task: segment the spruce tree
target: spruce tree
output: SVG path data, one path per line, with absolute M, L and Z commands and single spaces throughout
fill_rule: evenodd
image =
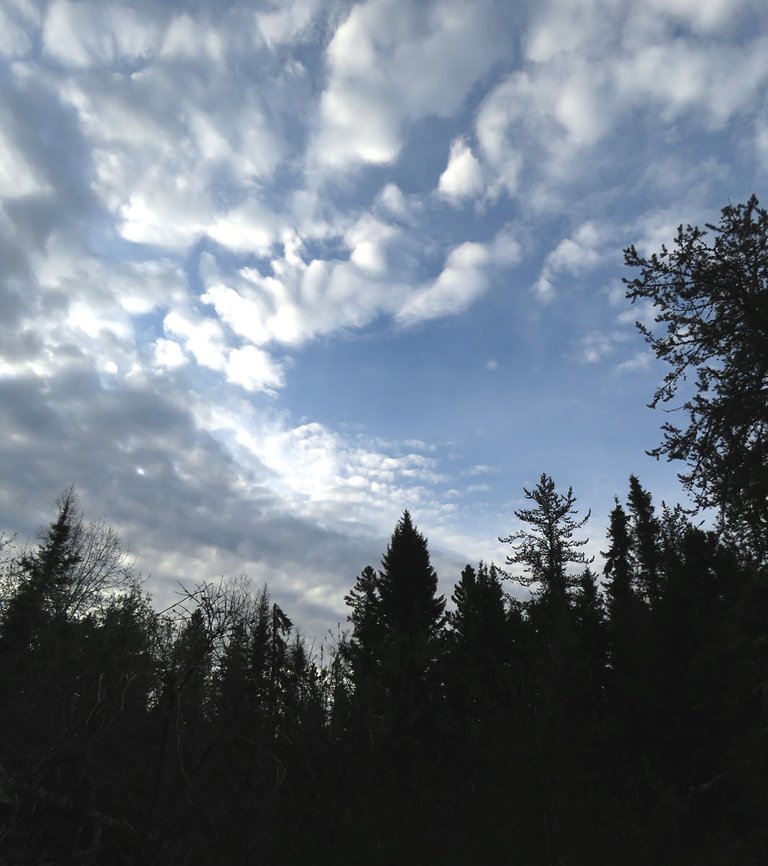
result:
M 557 492 L 553 478 L 542 472 L 538 485 L 531 490 L 524 488 L 525 498 L 534 503 L 535 507 L 515 511 L 514 516 L 526 526 L 498 540 L 512 545 L 514 553 L 506 559 L 507 565 L 523 565 L 524 573 L 514 575 L 514 580 L 526 587 L 537 586 L 538 595 L 557 606 L 565 606 L 569 590 L 576 586 L 577 579 L 567 571 L 569 564 L 587 564 L 591 561 L 580 548 L 587 544 L 588 539 L 575 539 L 574 534 L 584 526 L 590 517 L 590 512 L 580 520 L 576 520 L 575 498 L 571 486 L 565 494 Z
M 445 601 L 443 596 L 437 596 L 438 577 L 431 565 L 426 537 L 418 532 L 411 519 L 410 513 L 406 510 L 395 528 L 382 562 L 383 569 L 380 573 L 378 589 L 381 601 L 382 621 L 391 638 L 424 645 L 434 638 L 442 623 Z
M 628 505 L 631 518 L 630 522 L 632 546 L 636 568 L 635 580 L 638 593 L 652 608 L 657 605 L 660 594 L 660 524 L 656 517 L 651 494 L 643 488 L 636 476 L 631 475 L 629 481 Z

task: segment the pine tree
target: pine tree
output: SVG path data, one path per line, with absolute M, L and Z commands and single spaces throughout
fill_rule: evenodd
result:
M 496 567 L 480 562 L 476 573 L 470 564 L 465 567 L 451 597 L 455 607 L 448 618 L 453 641 L 467 655 L 482 664 L 499 663 L 504 660 L 509 648 L 509 628 L 504 594 Z
M 77 501 L 74 491 L 70 489 L 59 499 L 57 516 L 42 533 L 37 547 L 20 557 L 16 571 L 17 588 L 3 612 L 0 634 L 0 643 L 6 650 L 20 652 L 38 645 L 44 633 L 49 634 L 54 621 L 61 624 L 66 615 L 66 590 L 74 568 L 81 560 L 82 519 L 77 510 Z
M 584 673 L 583 694 L 590 709 L 594 710 L 602 704 L 604 678 L 607 659 L 605 620 L 605 609 L 594 572 L 588 567 L 580 574 L 574 605 L 577 627 L 577 640 Z
M 534 503 L 536 507 L 514 511 L 514 516 L 528 526 L 499 539 L 503 543 L 512 544 L 514 553 L 506 559 L 507 565 L 522 565 L 525 569 L 522 575 L 514 574 L 514 580 L 526 587 L 537 585 L 539 596 L 556 606 L 566 606 L 568 591 L 576 586 L 577 579 L 566 572 L 570 564 L 587 564 L 591 561 L 580 548 L 587 544 L 588 539 L 575 540 L 574 534 L 584 526 L 590 517 L 590 512 L 580 520 L 574 520 L 576 499 L 570 486 L 566 494 L 558 493 L 551 477 L 542 472 L 538 485 L 531 490 L 524 488 L 525 498 Z
M 437 638 L 444 619 L 445 598 L 437 595 L 438 578 L 431 564 L 427 541 L 417 530 L 407 509 L 396 526 L 382 561 L 382 570 L 377 574 L 369 567 L 365 568 L 345 599 L 352 609 L 349 618 L 354 628 L 348 651 L 359 701 L 361 697 L 374 714 L 385 711 L 406 718 L 413 718 L 426 692 L 424 678 L 431 666 L 437 649 Z
M 632 541 L 630 536 L 628 516 L 616 496 L 614 509 L 611 511 L 608 531 L 609 549 L 601 553 L 605 560 L 604 573 L 607 579 L 607 588 L 609 617 L 614 618 L 616 609 L 624 605 L 632 593 L 633 566 L 632 561 Z
M 631 517 L 630 521 L 632 546 L 636 568 L 635 581 L 638 594 L 653 608 L 658 602 L 660 594 L 660 525 L 656 517 L 651 494 L 643 488 L 636 476 L 631 475 L 629 481 L 628 505 Z
M 617 498 L 610 516 L 608 532 L 609 548 L 604 551 L 607 605 L 606 633 L 608 656 L 607 687 L 606 692 L 611 735 L 608 745 L 614 750 L 613 760 L 631 762 L 637 759 L 637 752 L 651 753 L 657 739 L 661 700 L 659 692 L 659 657 L 653 616 L 648 600 L 658 605 L 658 588 L 662 584 L 656 534 L 658 527 L 649 495 L 633 475 L 630 479 L 630 517 Z
M 465 567 L 451 597 L 455 608 L 448 616 L 449 671 L 446 678 L 458 685 L 462 694 L 474 704 L 498 701 L 502 687 L 504 665 L 508 662 L 511 646 L 511 630 L 508 618 L 503 589 L 496 568 L 481 562 L 476 571 L 470 564 Z
M 412 522 L 410 513 L 406 510 L 397 525 L 382 561 L 383 569 L 380 573 L 378 589 L 381 601 L 382 622 L 392 638 L 406 639 L 410 642 L 425 644 L 435 637 L 442 623 L 445 604 L 444 596 L 437 596 L 438 577 L 431 565 L 427 541 L 416 529 Z
M 371 566 L 366 566 L 357 578 L 354 586 L 344 599 L 351 611 L 347 618 L 353 629 L 351 639 L 345 649 L 353 668 L 358 686 L 362 686 L 361 680 L 376 677 L 381 664 L 382 644 L 385 633 L 384 628 L 379 576 Z

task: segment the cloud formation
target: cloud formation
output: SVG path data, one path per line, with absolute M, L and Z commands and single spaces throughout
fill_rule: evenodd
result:
M 502 450 L 537 452 L 556 430 L 579 425 L 573 393 L 615 389 L 615 372 L 633 372 L 621 382 L 651 380 L 650 360 L 629 341 L 634 319 L 651 315 L 647 309 L 624 310 L 616 276 L 627 242 L 649 252 L 674 235 L 677 223 L 710 221 L 721 204 L 759 189 L 768 171 L 768 29 L 761 0 L 549 1 L 515 6 L 495 0 L 291 0 L 282 4 L 7 0 L 0 9 L 0 406 L 3 418 L 1 518 L 5 526 L 32 533 L 59 491 L 75 482 L 94 517 L 103 513 L 125 533 L 165 593 L 172 580 L 250 568 L 257 580 L 277 581 L 317 626 L 321 610 L 332 616 L 357 569 L 378 556 L 402 507 L 410 506 L 448 569 L 465 557 L 494 556 L 501 512 L 515 507 L 511 494 L 462 484 L 465 468 L 498 462 L 514 475 L 507 490 L 529 481 Z M 539 422 L 509 409 L 512 398 Z M 626 412 L 608 396 L 603 411 Z

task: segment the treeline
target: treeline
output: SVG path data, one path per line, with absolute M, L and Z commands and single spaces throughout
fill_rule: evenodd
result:
M 749 548 L 695 525 L 682 508 L 654 507 L 650 493 L 632 476 L 625 505 L 616 500 L 607 532 L 604 575 L 595 575 L 585 558 L 574 496 L 543 475 L 517 516 L 506 569 L 532 592 L 525 602 L 512 597 L 505 572 L 484 563 L 464 568 L 446 605 L 426 545 L 407 511 L 398 522 L 378 570 L 366 566 L 348 593 L 349 629 L 319 649 L 308 646 L 266 588 L 253 592 L 245 581 L 198 585 L 169 610 L 157 612 L 128 564 L 119 540 L 104 524 L 86 524 L 71 491 L 60 500 L 55 518 L 31 548 L 5 547 L 0 637 L 0 862 L 12 864 L 427 864 L 749 864 L 766 863 L 768 724 L 768 573 Z

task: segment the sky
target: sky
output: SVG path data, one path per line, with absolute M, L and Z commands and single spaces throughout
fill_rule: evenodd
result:
M 4 0 L 0 6 L 0 527 L 28 538 L 53 516 L 56 497 L 74 484 L 87 518 L 104 518 L 123 536 L 158 603 L 173 600 L 178 585 L 245 572 L 270 591 L 306 633 L 321 634 L 345 619 L 343 597 L 364 565 L 377 563 L 404 508 L 426 536 L 446 596 L 467 562 L 504 560 L 502 537 L 518 527 L 514 514 L 543 471 L 576 495 L 595 554 L 604 546 L 606 515 L 634 472 L 659 501 L 684 501 L 675 467 L 646 457 L 666 416 L 646 407 L 663 372 L 634 327 L 652 314 L 624 300 L 622 249 L 632 243 L 647 254 L 672 241 L 678 224 L 717 222 L 721 206 L 761 194 L 768 178 L 768 21 L 763 0 L 322 0 L 154 2 L 150 0 Z

